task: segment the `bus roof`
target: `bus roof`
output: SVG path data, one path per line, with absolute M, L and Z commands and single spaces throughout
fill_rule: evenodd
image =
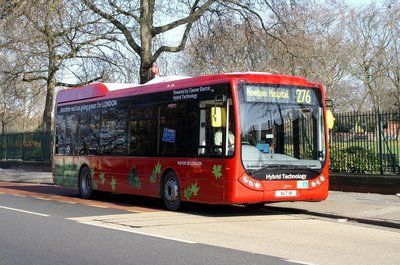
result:
M 136 84 L 106 83 L 95 82 L 84 86 L 59 91 L 57 95 L 56 104 L 71 102 L 75 101 L 86 100 L 104 97 L 118 97 L 126 95 L 136 95 L 178 89 L 189 86 L 199 86 L 214 82 L 217 83 L 226 82 L 232 79 L 242 79 L 251 82 L 263 82 L 276 84 L 295 85 L 314 86 L 319 84 L 312 83 L 301 77 L 280 75 L 262 72 L 233 72 L 235 73 L 230 73 L 192 77 L 172 76 L 174 77 L 158 77 L 142 85 Z

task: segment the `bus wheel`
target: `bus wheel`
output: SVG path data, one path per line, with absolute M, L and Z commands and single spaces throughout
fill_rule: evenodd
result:
M 180 187 L 178 177 L 172 172 L 168 172 L 165 177 L 163 181 L 163 197 L 164 203 L 167 209 L 173 211 L 177 211 L 180 206 L 181 202 L 180 195 Z
M 87 199 L 91 197 L 92 193 L 92 186 L 91 188 L 92 181 L 92 177 L 91 177 L 89 168 L 85 166 L 81 169 L 79 177 L 79 190 L 81 197 Z

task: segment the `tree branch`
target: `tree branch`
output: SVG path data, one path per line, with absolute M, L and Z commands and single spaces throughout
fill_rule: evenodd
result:
M 69 87 L 78 87 L 86 85 L 90 83 L 95 82 L 99 80 L 103 79 L 104 71 L 101 76 L 95 78 L 87 81 L 76 84 L 71 84 L 62 82 L 58 82 L 57 81 L 56 86 Z
M 255 11 L 246 5 L 241 3 L 237 0 L 226 0 L 226 2 L 230 3 L 239 7 L 242 9 L 247 11 L 256 17 L 259 21 L 263 30 L 267 36 L 269 36 L 277 40 L 283 44 L 283 45 L 287 46 L 287 45 L 282 39 L 275 35 L 271 34 L 265 25 L 263 20 L 261 16 Z M 233 10 L 237 11 L 239 11 L 233 8 L 232 8 Z
M 134 18 L 137 23 L 141 22 L 140 21 L 139 17 L 136 16 L 133 12 L 129 12 L 124 10 L 120 7 L 115 4 L 114 2 L 110 1 L 109 2 L 110 6 L 111 6 L 116 9 L 116 11 L 126 16 Z
M 43 80 L 47 82 L 49 80 L 44 76 L 39 76 L 28 78 L 25 76 L 25 73 L 22 79 L 23 82 L 31 82 L 41 80 Z
M 197 20 L 200 16 L 206 12 L 210 5 L 211 5 L 217 1 L 215 0 L 209 0 L 200 7 L 197 6 L 200 0 L 196 0 L 192 6 L 190 14 L 186 17 L 182 19 L 177 20 L 168 24 L 162 26 L 156 27 L 154 29 L 153 35 L 156 35 L 167 31 L 188 23 L 192 23 Z
M 184 33 L 182 37 L 181 42 L 179 46 L 172 47 L 168 46 L 161 46 L 152 57 L 152 63 L 154 63 L 163 52 L 174 52 L 174 53 L 182 51 L 185 48 L 190 31 L 195 20 L 191 21 L 187 24 L 187 25 Z
M 94 4 L 89 0 L 82 0 L 86 6 L 87 6 L 95 13 L 99 15 L 110 22 L 111 23 L 119 30 L 123 33 L 127 41 L 129 46 L 138 54 L 142 53 L 141 52 L 141 48 L 134 40 L 132 35 L 128 29 L 128 28 L 119 21 L 114 17 L 111 15 L 106 13 L 102 10 L 100 9 Z

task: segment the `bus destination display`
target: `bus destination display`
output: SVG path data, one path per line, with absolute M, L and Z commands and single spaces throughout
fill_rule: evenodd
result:
M 267 85 L 253 85 L 246 85 L 245 90 L 245 98 L 247 102 L 253 102 L 276 103 L 301 104 L 316 104 L 318 101 L 314 90 L 308 88 L 288 86 L 284 87 L 280 87 Z

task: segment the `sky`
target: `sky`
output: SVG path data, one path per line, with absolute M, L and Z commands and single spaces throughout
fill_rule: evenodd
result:
M 375 2 L 375 3 L 380 4 L 381 4 L 385 1 L 381 0 L 374 1 L 372 0 L 345 0 L 342 2 L 349 4 L 351 6 L 355 7 L 359 6 L 363 6 L 368 5 Z

